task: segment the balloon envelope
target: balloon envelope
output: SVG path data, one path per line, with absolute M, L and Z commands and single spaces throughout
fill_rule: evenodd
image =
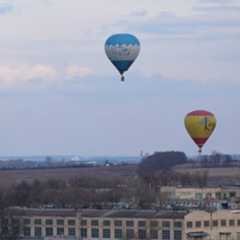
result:
M 193 140 L 197 145 L 199 148 L 199 152 L 201 152 L 201 149 L 211 135 L 215 128 L 216 124 L 216 117 L 210 112 L 203 110 L 197 110 L 191 112 L 186 115 L 184 121 L 185 127 L 188 133 Z
M 137 57 L 140 51 L 140 43 L 138 39 L 134 36 L 130 34 L 114 34 L 107 39 L 105 43 L 105 52 L 107 56 L 112 63 L 117 69 L 121 75 L 126 71 L 127 71 Z

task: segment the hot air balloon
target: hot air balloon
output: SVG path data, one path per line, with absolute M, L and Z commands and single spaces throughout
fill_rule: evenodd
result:
M 184 121 L 185 127 L 188 133 L 193 140 L 197 145 L 199 148 L 199 153 L 201 153 L 201 149 L 213 132 L 215 128 L 216 124 L 216 117 L 210 112 L 203 110 L 197 110 L 191 112 L 186 115 Z
M 121 75 L 121 80 L 124 81 L 124 78 L 123 73 L 129 69 L 129 68 L 133 63 L 136 59 L 140 51 L 140 43 L 138 39 L 134 36 L 130 34 L 115 34 L 111 36 L 106 40 L 105 45 L 105 52 L 107 56 L 112 63 L 117 69 Z

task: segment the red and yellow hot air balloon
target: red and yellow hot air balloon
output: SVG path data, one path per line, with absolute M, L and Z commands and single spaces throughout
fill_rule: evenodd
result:
M 191 112 L 187 114 L 184 120 L 185 127 L 188 133 L 193 140 L 197 145 L 199 148 L 199 153 L 201 153 L 201 149 L 205 143 L 211 135 L 215 128 L 216 124 L 216 117 L 210 112 L 203 110 L 197 110 Z

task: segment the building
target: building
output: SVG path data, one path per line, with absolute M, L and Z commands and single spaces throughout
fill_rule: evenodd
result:
M 212 212 L 200 211 L 194 211 L 190 212 L 186 211 L 160 210 L 162 211 L 148 210 L 83 210 L 79 211 L 72 209 L 11 209 L 8 211 L 1 212 L 1 218 L 0 239 L 6 239 L 3 237 L 12 234 L 18 238 L 9 238 L 12 239 L 36 239 L 53 240 L 58 239 L 79 240 L 105 240 L 130 239 L 175 240 L 240 240 L 240 211 L 221 210 Z
M 190 199 L 195 200 L 212 199 L 218 199 L 218 200 L 222 199 L 229 200 L 233 200 L 236 198 L 240 197 L 240 186 L 228 186 L 208 187 L 184 187 L 180 186 L 176 187 L 168 186 L 162 186 L 160 190 L 162 194 L 163 193 L 167 194 L 169 198 L 174 199 Z
M 230 209 L 235 210 L 240 209 L 240 186 L 230 186 L 208 187 L 184 187 L 180 186 L 176 187 L 170 186 L 163 186 L 160 190 L 162 196 L 165 196 L 165 204 L 169 209 L 176 205 L 179 209 L 194 210 L 192 209 L 207 210 L 211 209 L 213 210 L 226 209 Z

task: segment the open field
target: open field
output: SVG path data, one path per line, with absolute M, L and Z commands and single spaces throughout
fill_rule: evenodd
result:
M 134 176 L 136 173 L 137 165 L 126 165 L 122 166 L 118 165 L 116 166 L 106 167 L 100 166 L 102 167 L 78 168 L 67 168 L 45 169 L 40 169 L 18 170 L 4 170 L 0 171 L 0 179 L 10 179 L 13 181 L 18 182 L 22 181 L 31 182 L 35 179 L 37 179 L 41 181 L 45 181 L 53 178 L 58 179 L 62 179 L 66 180 L 71 178 L 75 178 L 83 176 L 88 177 L 93 177 L 100 178 L 98 177 L 107 178 L 121 177 L 125 178 Z M 209 183 L 217 184 L 240 184 L 240 167 L 216 168 L 200 168 L 194 167 L 190 165 L 179 165 L 173 168 L 175 171 L 184 172 L 188 172 L 192 174 L 198 171 L 208 171 Z
M 182 165 L 181 167 L 177 167 L 174 169 L 180 172 L 188 172 L 192 174 L 193 174 L 198 171 L 199 172 L 207 171 L 208 173 L 208 182 L 214 184 L 218 185 L 223 184 L 221 185 L 228 184 L 239 184 L 240 186 L 240 167 L 216 168 L 201 168 L 185 167 L 185 169 Z
M 105 178 L 124 177 L 129 177 L 133 175 L 137 169 L 137 165 L 128 165 L 124 166 L 120 166 L 102 167 L 104 166 L 99 167 L 77 168 L 63 168 L 45 169 L 11 170 L 4 170 L 0 171 L 0 180 L 4 178 L 4 179 L 8 178 L 16 182 L 26 181 L 27 182 L 32 182 L 35 178 L 41 181 L 45 181 L 49 179 L 61 179 L 65 180 L 79 177 L 83 176 L 88 177 L 94 177 L 98 178 L 101 177 Z

